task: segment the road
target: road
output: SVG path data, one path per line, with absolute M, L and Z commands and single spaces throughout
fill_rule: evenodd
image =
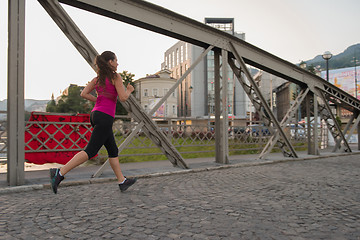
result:
M 115 182 L 65 187 L 60 187 L 57 195 L 53 194 L 50 189 L 46 189 L 0 195 L 0 239 L 278 239 L 337 239 L 360 239 L 360 161 L 356 155 L 301 161 L 292 161 L 266 165 L 231 168 L 147 178 L 140 178 L 135 186 L 120 194 Z

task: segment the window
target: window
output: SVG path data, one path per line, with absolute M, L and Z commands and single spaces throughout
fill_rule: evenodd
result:
M 173 51 L 172 56 L 172 66 L 175 67 L 176 66 L 175 61 L 175 54 Z
M 176 93 L 175 92 L 177 91 L 173 91 L 172 93 L 172 97 L 176 98 L 174 97 L 176 97 Z
M 166 55 L 165 60 L 165 69 L 168 69 L 169 67 L 168 62 L 168 58 Z
M 210 91 L 214 91 L 214 85 L 215 85 L 213 81 L 211 81 L 208 86 L 208 90 Z
M 185 60 L 189 59 L 188 58 L 188 45 L 186 42 L 185 47 Z
M 172 113 L 175 114 L 176 114 L 176 106 L 174 104 L 172 107 Z
M 212 67 L 213 69 L 214 65 L 214 59 L 209 59 L 209 57 L 207 62 L 208 66 L 208 67 Z
M 144 109 L 147 113 L 148 109 L 148 105 L 144 105 Z
M 212 81 L 214 80 L 214 71 L 208 71 L 208 79 Z
M 165 117 L 168 116 L 168 105 L 166 103 L 165 112 Z
M 183 47 L 181 44 L 180 51 L 180 61 L 181 63 L 185 60 L 184 59 L 183 56 L 184 58 L 183 54 L 184 56 L 183 51 Z
M 169 69 L 173 68 L 172 67 L 171 60 L 171 54 L 169 54 Z
M 154 97 L 158 96 L 158 90 L 159 89 L 155 88 L 153 90 L 153 95 Z
M 179 49 L 176 49 L 176 65 L 180 64 L 179 63 Z
M 148 96 L 148 89 L 144 89 L 143 96 L 146 97 Z

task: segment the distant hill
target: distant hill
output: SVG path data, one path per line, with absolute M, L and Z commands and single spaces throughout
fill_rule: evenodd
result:
M 45 111 L 46 109 L 46 107 L 47 103 L 51 100 L 41 100 L 25 99 L 25 111 L 31 112 L 34 111 Z M 7 99 L 0 101 L 0 111 L 6 111 L 7 107 Z
M 329 61 L 329 69 L 337 69 L 341 68 L 354 67 L 354 57 L 356 52 L 356 59 L 360 61 L 360 43 L 348 47 L 344 52 L 333 56 L 332 57 Z M 310 60 L 304 61 L 307 65 L 307 66 L 311 66 L 311 65 L 315 67 L 320 66 L 320 70 L 325 70 L 326 68 L 326 62 L 322 57 L 322 55 L 319 55 L 314 58 Z

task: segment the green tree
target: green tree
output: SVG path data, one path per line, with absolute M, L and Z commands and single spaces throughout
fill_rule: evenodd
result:
M 134 74 L 127 72 L 129 71 L 124 71 L 120 73 L 119 73 L 123 80 L 124 80 L 124 84 L 125 86 L 129 83 L 133 86 L 135 86 L 133 80 L 133 79 L 135 76 Z
M 80 95 L 81 89 L 78 85 L 71 84 L 68 89 L 68 94 L 66 95 L 62 95 L 60 99 L 56 105 L 56 103 L 53 96 L 52 95 L 52 99 L 47 105 L 46 110 L 50 112 L 69 113 L 89 113 L 91 110 L 91 104 L 85 99 L 83 99 Z
M 71 84 L 68 89 L 68 95 L 62 95 L 57 104 L 52 93 L 51 101 L 48 102 L 46 109 L 47 112 L 71 113 L 89 113 L 95 104 L 85 99 L 80 96 L 81 88 L 75 84 Z M 124 85 L 127 86 L 127 84 L 135 85 L 133 79 L 135 75 L 126 71 L 122 71 L 124 72 L 119 73 L 124 81 Z M 116 105 L 116 115 L 127 115 L 127 112 L 119 101 L 118 101 Z
M 124 80 L 124 84 L 125 88 L 128 84 L 130 84 L 135 87 L 135 85 L 133 81 L 133 79 L 135 75 L 126 71 L 122 71 L 124 72 L 119 73 L 122 78 Z M 119 101 L 118 101 L 116 105 L 116 115 L 127 115 L 128 113 Z
M 56 112 L 56 103 L 54 99 L 54 94 L 52 94 L 51 99 L 50 103 L 49 101 L 46 107 L 46 111 L 49 112 Z
M 312 65 L 311 65 L 307 67 L 307 70 L 312 73 L 315 74 L 316 74 L 316 70 L 314 66 Z

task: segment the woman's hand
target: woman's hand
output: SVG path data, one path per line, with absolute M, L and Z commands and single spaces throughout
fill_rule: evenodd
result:
M 134 91 L 134 87 L 129 83 L 127 86 L 127 92 L 132 93 Z

